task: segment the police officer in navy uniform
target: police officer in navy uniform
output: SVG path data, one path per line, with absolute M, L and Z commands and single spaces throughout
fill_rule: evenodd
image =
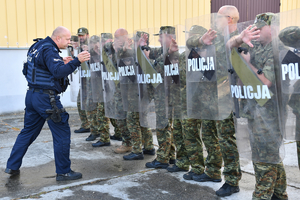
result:
M 61 49 L 66 49 L 70 43 L 71 36 L 70 32 L 67 28 L 60 26 L 53 31 L 52 36 L 39 41 L 31 46 L 27 54 L 27 62 L 24 64 L 23 73 L 27 79 L 29 88 L 26 95 L 25 103 L 26 105 L 24 123 L 24 127 L 17 138 L 7 163 L 7 167 L 5 172 L 12 175 L 16 175 L 20 173 L 19 169 L 22 163 L 22 159 L 31 143 L 35 140 L 40 133 L 45 122 L 47 120 L 48 124 L 53 136 L 55 164 L 57 173 L 56 180 L 59 181 L 81 179 L 83 174 L 72 171 L 70 167 L 71 163 L 69 156 L 70 152 L 70 128 L 68 122 L 69 116 L 61 104 L 59 94 L 65 91 L 69 83 L 67 76 L 77 69 L 80 65 L 80 63 L 89 60 L 90 54 L 86 51 L 79 54 L 77 58 L 72 59 L 71 57 L 61 58 L 59 55 Z

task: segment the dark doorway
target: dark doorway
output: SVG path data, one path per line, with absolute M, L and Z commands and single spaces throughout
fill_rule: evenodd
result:
M 228 5 L 234 5 L 238 9 L 240 14 L 240 18 L 239 22 L 243 22 L 251 20 L 254 20 L 256 15 L 262 13 L 267 12 L 271 12 L 276 13 L 280 12 L 280 0 L 211 0 L 211 13 L 213 13 L 218 12 L 218 11 L 221 6 Z

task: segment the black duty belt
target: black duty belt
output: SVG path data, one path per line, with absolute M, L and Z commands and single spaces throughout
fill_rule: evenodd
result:
M 48 94 L 50 95 L 51 94 L 57 95 L 57 92 L 53 91 L 55 90 L 44 89 L 40 89 L 28 87 L 30 88 L 28 89 L 34 92 L 38 92 L 38 94 L 41 90 L 43 92 L 41 93 Z

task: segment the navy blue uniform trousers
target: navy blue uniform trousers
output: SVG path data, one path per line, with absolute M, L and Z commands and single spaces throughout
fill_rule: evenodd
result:
M 33 92 L 32 90 L 28 90 L 26 96 L 25 103 L 26 107 L 25 110 L 24 127 L 18 136 L 15 143 L 10 156 L 7 163 L 7 168 L 14 170 L 18 170 L 21 166 L 23 158 L 28 148 L 31 144 L 37 137 L 39 135 L 44 124 L 49 115 L 45 111 L 52 108 L 50 101 L 49 95 L 45 94 L 41 91 L 37 92 Z M 62 119 L 61 122 L 54 123 L 51 119 L 47 121 L 52 134 L 53 140 L 54 153 L 56 170 L 56 174 L 62 174 L 69 173 L 71 169 L 70 168 L 71 163 L 69 158 L 70 150 L 70 134 L 71 136 L 70 128 L 68 122 L 69 116 L 67 112 L 65 112 L 60 114 Z M 60 101 L 60 96 L 55 96 L 57 108 L 61 109 L 62 105 Z

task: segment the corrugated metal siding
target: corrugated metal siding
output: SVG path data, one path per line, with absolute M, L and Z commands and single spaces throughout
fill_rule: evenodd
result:
M 281 0 L 281 5 L 280 12 L 282 12 L 294 9 L 300 8 L 300 0 Z
M 255 15 L 266 12 L 271 12 L 276 13 L 280 12 L 280 0 L 221 0 L 223 1 L 217 0 L 211 0 L 211 12 L 218 12 L 219 8 L 224 5 L 232 5 L 236 6 L 239 11 L 240 14 L 240 18 L 239 22 L 242 22 L 251 20 L 255 19 Z
M 38 37 L 44 37 L 51 34 L 54 28 L 61 25 L 67 27 L 74 35 L 78 28 L 83 26 L 88 28 L 91 35 L 103 32 L 113 32 L 120 27 L 126 28 L 131 33 L 138 29 L 152 27 L 159 27 L 162 25 L 171 25 L 184 24 L 186 18 L 194 17 L 210 13 L 210 0 L 0 0 L 0 22 L 1 26 L 0 33 L 0 47 L 29 47 L 32 43 L 32 39 Z

